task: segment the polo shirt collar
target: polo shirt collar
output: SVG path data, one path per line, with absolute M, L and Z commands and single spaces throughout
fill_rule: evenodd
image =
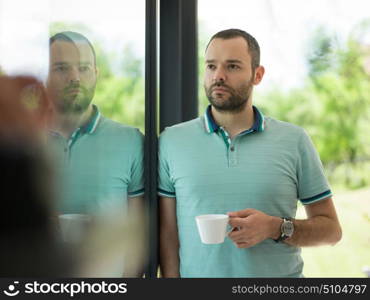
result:
M 265 124 L 264 115 L 258 109 L 256 106 L 253 106 L 254 118 L 254 123 L 251 128 L 247 130 L 249 132 L 253 131 L 260 132 L 264 131 L 264 122 Z M 220 127 L 215 121 L 212 115 L 211 110 L 211 105 L 209 105 L 206 110 L 204 117 L 205 126 L 206 130 L 208 133 L 212 133 L 217 132 L 220 128 Z
M 89 120 L 85 125 L 81 126 L 81 131 L 85 133 L 91 134 L 95 132 L 96 129 L 101 118 L 101 114 L 97 106 L 95 105 L 93 105 L 93 113 Z
M 75 139 L 79 134 L 80 132 L 90 134 L 94 133 L 97 127 L 102 116 L 97 106 L 93 104 L 93 113 L 88 122 L 75 130 L 71 136 L 71 139 Z M 53 130 L 50 130 L 49 133 L 54 136 L 59 136 L 59 133 Z

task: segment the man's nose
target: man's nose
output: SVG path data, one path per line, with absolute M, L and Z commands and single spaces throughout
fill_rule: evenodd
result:
M 71 68 L 69 76 L 69 80 L 71 83 L 74 82 L 79 82 L 80 80 L 80 73 L 78 69 L 79 68 Z
M 213 78 L 214 82 L 225 82 L 226 80 L 226 74 L 224 70 L 222 70 L 224 69 L 220 67 L 218 68 L 217 68 L 214 74 Z

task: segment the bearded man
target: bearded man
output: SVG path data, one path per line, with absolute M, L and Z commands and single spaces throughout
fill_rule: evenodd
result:
M 59 213 L 98 214 L 102 212 L 126 211 L 130 207 L 141 209 L 143 198 L 143 136 L 138 129 L 115 122 L 103 116 L 93 101 L 98 75 L 95 50 L 89 40 L 84 36 L 76 32 L 67 31 L 58 33 L 50 38 L 50 61 L 49 72 L 46 85 L 47 91 L 54 106 L 54 119 L 51 125 L 49 143 L 53 150 L 56 162 L 55 166 L 57 170 L 61 180 L 58 192 L 59 200 Z
M 204 87 L 210 103 L 204 115 L 196 119 L 167 128 L 160 136 L 159 163 L 160 226 L 160 261 L 162 277 L 302 277 L 303 262 L 300 253 L 300 247 L 337 243 L 341 238 L 341 230 L 333 203 L 331 190 L 325 177 L 319 157 L 309 137 L 302 128 L 264 115 L 252 102 L 253 87 L 261 82 L 265 69 L 260 64 L 260 48 L 255 38 L 246 32 L 238 29 L 230 29 L 219 32 L 212 37 L 206 49 Z M 228 213 L 230 226 L 234 228 L 223 243 L 211 245 L 201 243 L 195 220 L 198 215 Z M 307 218 L 303 220 L 295 219 L 298 201 L 305 206 Z

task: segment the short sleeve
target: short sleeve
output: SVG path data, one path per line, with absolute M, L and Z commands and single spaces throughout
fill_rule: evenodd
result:
M 167 153 L 168 149 L 167 150 L 166 144 L 168 137 L 162 133 L 159 140 L 159 152 L 158 175 L 158 195 L 172 198 L 176 197 L 174 184 L 171 178 L 170 166 L 169 161 L 169 157 Z
M 128 197 L 135 197 L 140 196 L 144 194 L 144 178 L 143 180 L 144 173 L 144 169 L 143 146 L 144 138 L 141 132 L 137 129 L 135 129 L 135 134 L 132 138 L 132 144 L 133 148 L 132 153 L 133 156 L 131 168 L 131 176 L 130 181 L 128 185 Z
M 298 162 L 297 167 L 298 189 L 298 197 L 304 205 L 310 204 L 332 196 L 332 193 L 330 189 L 329 184 L 324 174 L 324 170 L 318 154 L 310 138 L 303 129 L 298 146 Z

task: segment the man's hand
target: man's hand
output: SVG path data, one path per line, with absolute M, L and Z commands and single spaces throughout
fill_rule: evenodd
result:
M 270 216 L 260 211 L 253 209 L 247 209 L 239 211 L 233 212 L 229 212 L 228 214 L 230 218 L 229 223 L 234 229 L 228 236 L 235 244 L 239 248 L 248 248 L 253 246 L 269 238 L 277 238 L 279 235 L 282 219 L 275 217 Z

